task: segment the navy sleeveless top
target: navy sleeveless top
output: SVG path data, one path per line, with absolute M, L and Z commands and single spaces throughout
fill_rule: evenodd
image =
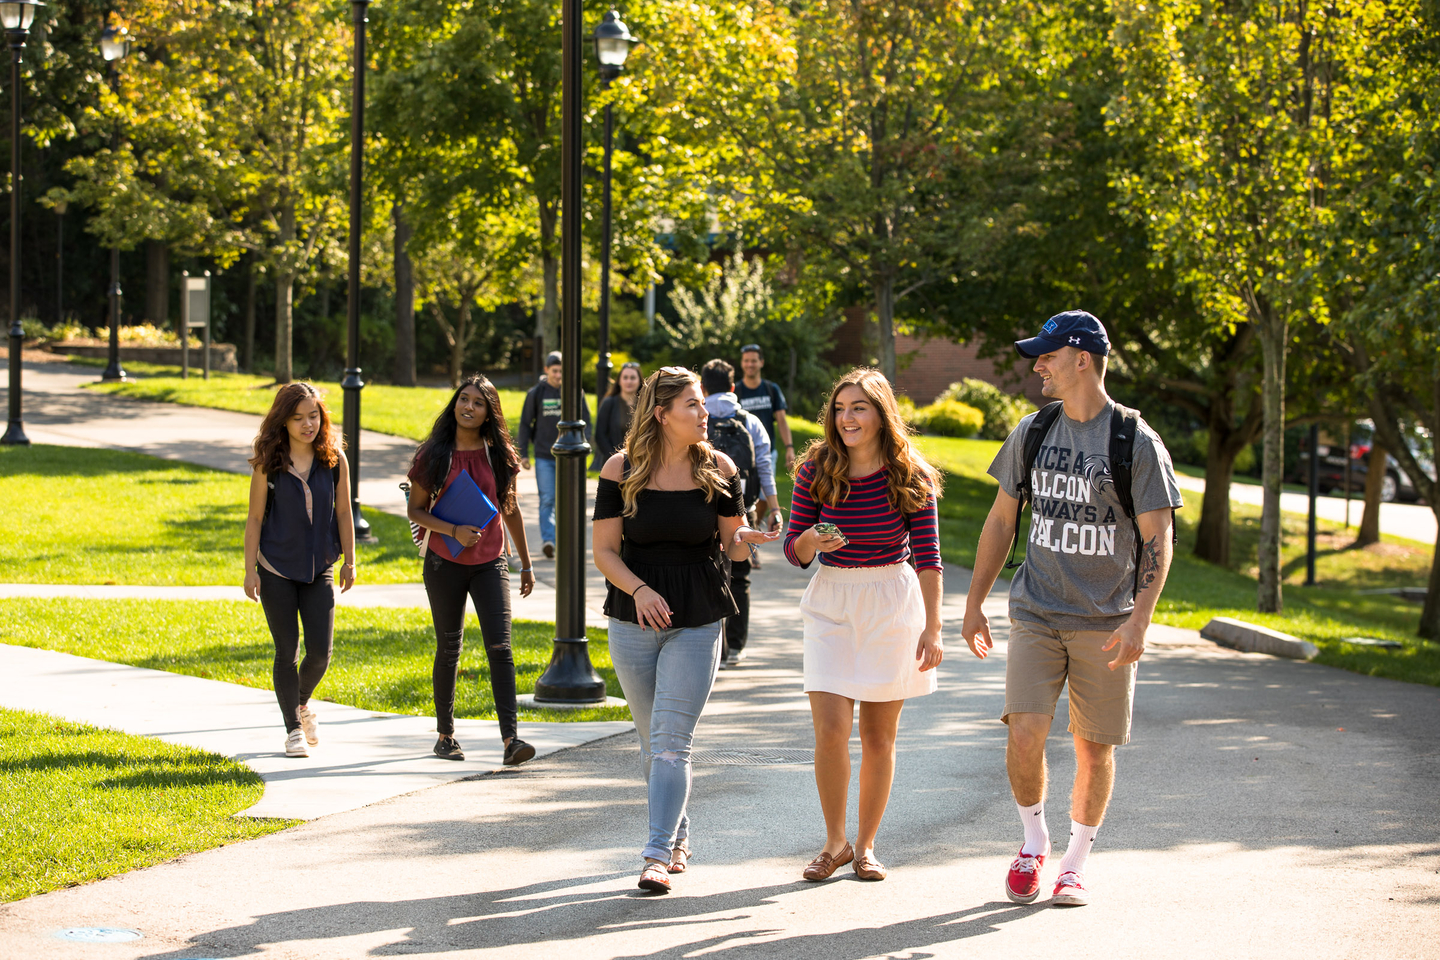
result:
M 288 470 L 267 477 L 273 486 L 270 493 L 270 509 L 261 529 L 259 551 L 274 570 L 287 579 L 305 583 L 314 582 L 341 554 L 335 501 L 336 495 L 333 471 L 316 460 L 312 465 L 306 486 L 310 489 L 314 523 L 307 514 L 305 490 L 299 477 Z

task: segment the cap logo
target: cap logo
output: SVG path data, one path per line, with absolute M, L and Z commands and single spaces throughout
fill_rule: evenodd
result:
M 1079 345 L 1081 341 L 1081 338 L 1077 336 L 1071 336 L 1069 339 L 1070 344 L 1075 345 Z
M 1046 323 L 1042 328 L 1042 333 L 1053 333 L 1057 326 L 1057 324 L 1053 319 L 1046 322 Z

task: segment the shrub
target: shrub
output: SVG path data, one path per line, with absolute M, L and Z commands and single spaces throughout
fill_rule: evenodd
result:
M 942 399 L 915 411 L 915 424 L 918 428 L 930 433 L 951 437 L 974 437 L 981 429 L 984 422 L 983 414 L 978 409 L 955 400 Z
M 1004 440 L 1014 430 L 1022 418 L 1037 409 L 1022 395 L 1012 395 L 987 382 L 972 378 L 967 378 L 950 385 L 936 400 L 957 401 L 979 411 L 984 416 L 980 434 L 983 439 Z
M 896 401 L 901 415 L 905 423 L 919 429 L 916 423 L 916 407 L 913 400 L 907 395 L 900 394 L 896 396 Z
M 21 323 L 23 334 L 23 338 L 27 340 L 44 339 L 50 336 L 49 329 L 39 320 L 32 317 L 22 317 Z

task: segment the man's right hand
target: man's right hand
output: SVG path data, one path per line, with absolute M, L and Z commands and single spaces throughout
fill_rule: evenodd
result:
M 527 471 L 531 469 L 531 466 L 529 458 L 521 458 L 520 463 L 522 470 Z
M 968 602 L 962 624 L 962 632 L 965 640 L 974 655 L 980 659 L 986 659 L 993 648 L 994 644 L 988 621 L 979 604 L 970 605 Z

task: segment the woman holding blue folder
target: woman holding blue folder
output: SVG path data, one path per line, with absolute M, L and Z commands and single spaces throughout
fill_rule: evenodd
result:
M 463 639 L 467 596 L 474 600 L 490 670 L 491 687 L 504 747 L 504 764 L 514 766 L 534 757 L 535 748 L 518 737 L 515 671 L 511 647 L 511 613 L 508 564 L 502 554 L 506 537 L 496 519 L 502 517 L 521 558 L 521 596 L 529 596 L 535 585 L 523 522 L 516 495 L 516 479 L 520 464 L 493 384 L 481 374 L 465 378 L 417 451 L 410 470 L 409 519 L 422 528 L 423 577 L 438 641 L 432 679 L 439 737 L 433 751 L 443 759 L 464 760 L 463 749 L 454 736 L 454 707 Z

